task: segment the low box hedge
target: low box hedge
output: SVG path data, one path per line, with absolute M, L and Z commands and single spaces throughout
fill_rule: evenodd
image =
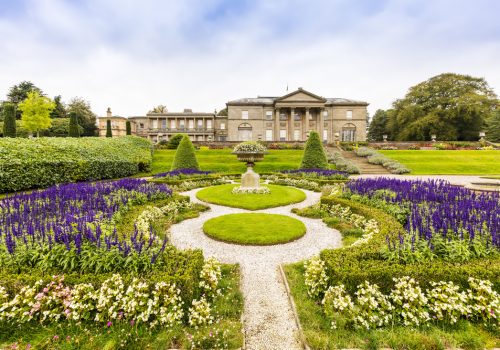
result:
M 151 144 L 148 140 L 133 136 L 116 138 L 38 138 L 34 139 L 12 138 L 0 138 L 0 193 L 47 187 L 59 183 L 117 178 L 131 175 L 143 171 L 148 171 L 152 163 Z
M 465 263 L 453 263 L 440 260 L 435 260 L 424 263 L 412 264 L 402 264 L 386 260 L 382 255 L 381 250 L 386 243 L 386 236 L 395 237 L 405 232 L 403 226 L 392 216 L 378 209 L 350 200 L 332 196 L 322 197 L 321 204 L 328 205 L 339 204 L 350 207 L 352 212 L 364 216 L 369 219 L 374 219 L 378 222 L 380 231 L 366 244 L 339 249 L 331 249 L 323 250 L 320 255 L 322 260 L 325 261 L 328 276 L 331 284 L 344 284 L 347 290 L 353 294 L 356 290 L 358 285 L 365 281 L 378 284 L 383 292 L 389 292 L 394 283 L 393 278 L 409 275 L 414 278 L 425 288 L 430 287 L 430 281 L 453 281 L 466 290 L 468 286 L 467 278 L 472 277 L 491 280 L 496 290 L 500 289 L 500 259 L 494 257 L 472 260 Z

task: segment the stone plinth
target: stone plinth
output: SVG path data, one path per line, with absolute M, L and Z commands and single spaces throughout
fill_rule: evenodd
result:
M 259 188 L 260 184 L 260 176 L 256 173 L 253 171 L 252 167 L 248 167 L 246 173 L 242 174 L 241 183 L 241 187 L 244 188 Z

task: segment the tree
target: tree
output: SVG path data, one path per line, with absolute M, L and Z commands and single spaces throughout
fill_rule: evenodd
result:
M 22 112 L 21 121 L 24 128 L 31 132 L 36 132 L 39 138 L 40 131 L 47 129 L 51 126 L 50 112 L 55 108 L 55 103 L 47 97 L 41 95 L 36 91 L 31 91 L 25 100 L 19 104 L 19 108 Z
M 500 143 L 500 109 L 496 111 L 496 112 L 491 118 L 487 120 L 486 139 L 489 141 L 493 142 Z
M 80 137 L 80 131 L 78 123 L 78 117 L 76 113 L 71 111 L 70 116 L 69 130 L 68 133 L 69 137 Z
M 80 136 L 96 136 L 96 132 L 97 128 L 96 123 L 96 115 L 92 111 L 89 102 L 79 97 L 74 97 L 69 103 L 67 107 L 67 112 L 68 114 L 72 112 L 76 113 L 79 125 L 83 128 L 83 132 Z
M 171 170 L 182 169 L 194 169 L 199 170 L 199 166 L 196 158 L 195 151 L 194 147 L 191 141 L 187 135 L 183 135 L 183 137 L 177 149 L 171 169 Z
M 305 146 L 304 153 L 300 168 L 303 169 L 328 169 L 328 163 L 327 158 L 325 153 L 318 133 L 313 131 L 310 134 Z
M 148 113 L 167 113 L 168 111 L 167 107 L 164 105 L 158 105 L 149 111 Z
M 4 123 L 3 126 L 3 136 L 6 137 L 16 137 L 16 108 L 15 104 L 8 102 L 4 102 L 3 105 L 2 111 Z
M 28 93 L 33 91 L 38 92 L 39 96 L 44 96 L 44 95 L 41 89 L 35 86 L 32 82 L 28 81 L 23 81 L 17 85 L 12 86 L 7 94 L 7 98 L 9 102 L 13 103 L 17 108 L 17 105 L 23 101 L 28 97 Z M 21 111 L 18 109 L 16 113 L 16 119 L 21 119 Z
M 59 95 L 54 97 L 55 107 L 53 111 L 51 113 L 50 117 L 54 119 L 55 118 L 66 118 L 67 116 L 66 109 L 64 105 L 61 100 L 61 96 Z
M 109 118 L 106 123 L 106 137 L 112 137 L 111 121 Z
M 226 106 L 225 108 L 220 110 L 217 114 L 219 116 L 228 116 L 228 110 Z
M 491 117 L 499 102 L 497 97 L 484 79 L 452 73 L 446 73 L 431 78 L 410 88 L 408 92 L 403 99 L 397 100 L 393 103 L 394 111 L 388 114 L 388 129 L 396 140 L 430 140 L 432 134 L 436 134 L 441 140 L 477 140 L 479 132 L 484 128 L 485 121 Z
M 179 144 L 183 138 L 183 135 L 185 134 L 177 134 L 175 135 L 169 139 L 167 146 L 168 149 L 177 149 L 179 145 Z
M 130 135 L 132 134 L 131 131 L 131 122 L 127 120 L 126 123 L 126 135 Z
M 387 125 L 388 118 L 387 116 L 387 112 L 383 110 L 378 109 L 375 113 L 371 122 L 368 128 L 368 133 L 367 137 L 369 141 L 383 141 L 383 134 L 388 134 Z

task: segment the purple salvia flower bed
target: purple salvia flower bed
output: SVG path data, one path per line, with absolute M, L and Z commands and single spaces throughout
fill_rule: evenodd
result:
M 155 178 L 162 177 L 173 177 L 182 175 L 187 176 L 202 175 L 206 175 L 212 173 L 209 171 L 202 171 L 194 169 L 179 169 L 168 172 L 161 173 L 153 175 Z
M 460 186 L 455 186 L 446 181 L 440 180 L 405 180 L 382 178 L 358 179 L 349 181 L 346 186 L 354 193 L 371 197 L 377 190 L 388 190 L 393 193 L 383 193 L 382 197 L 388 202 L 410 205 L 410 214 L 407 220 L 405 228 L 413 235 L 417 235 L 419 239 L 430 241 L 433 236 L 440 235 L 446 239 L 452 239 L 451 235 L 457 235 L 462 239 L 466 237 L 471 240 L 475 238 L 482 238 L 500 249 L 500 193 L 496 192 L 490 193 L 478 193 Z
M 108 250 L 116 246 L 121 252 L 127 255 L 133 250 L 140 253 L 150 248 L 155 241 L 154 234 L 147 238 L 137 232 L 126 238 L 120 238 L 115 230 L 110 234 L 104 236 L 102 224 L 110 221 L 113 215 L 130 201 L 148 199 L 165 198 L 172 195 L 172 190 L 165 185 L 149 183 L 140 179 L 122 179 L 122 180 L 92 183 L 88 182 L 58 185 L 42 190 L 12 195 L 0 201 L 0 244 L 4 243 L 9 253 L 14 254 L 17 245 L 22 244 L 28 246 L 64 244 L 68 250 L 73 247 L 79 252 L 83 243 L 91 243 Z

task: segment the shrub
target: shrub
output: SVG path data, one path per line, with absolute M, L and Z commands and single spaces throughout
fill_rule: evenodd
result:
M 199 166 L 195 154 L 195 150 L 191 141 L 187 135 L 183 135 L 183 137 L 177 149 L 171 169 L 172 171 L 178 169 L 194 169 L 199 170 Z
M 3 106 L 3 117 L 4 115 L 3 133 L 4 137 L 16 137 L 16 116 L 15 105 L 11 103 L 4 103 Z
M 69 133 L 69 137 L 78 137 L 80 136 L 80 132 L 78 124 L 78 117 L 76 113 L 71 111 L 70 116 Z
M 106 123 L 106 137 L 110 138 L 112 137 L 111 120 L 108 119 Z
M 130 136 L 115 139 L 95 138 L 84 138 L 76 139 L 72 138 L 12 139 L 6 138 L 0 139 L 0 192 L 10 192 L 36 188 L 47 187 L 58 183 L 115 178 L 132 175 L 140 171 L 149 171 L 152 160 L 149 141 L 138 137 Z
M 169 139 L 167 146 L 167 149 L 177 149 L 179 145 L 179 144 L 183 138 L 184 134 L 177 134 L 175 135 Z
M 311 132 L 307 141 L 305 148 L 303 157 L 300 168 L 303 169 L 311 169 L 315 168 L 322 169 L 328 169 L 328 163 L 318 132 Z
M 130 135 L 132 134 L 131 131 L 131 125 L 130 121 L 127 120 L 126 123 L 126 135 Z

